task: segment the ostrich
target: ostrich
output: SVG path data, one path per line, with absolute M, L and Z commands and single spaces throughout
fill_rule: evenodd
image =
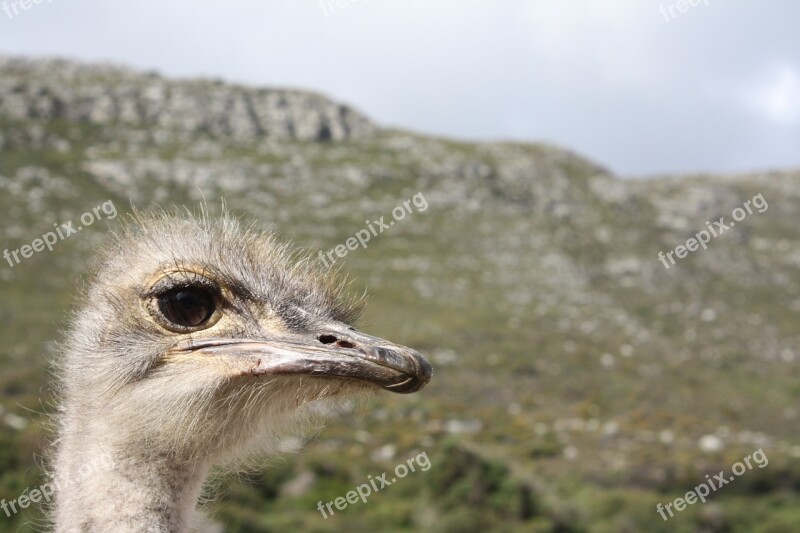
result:
M 359 393 L 382 389 L 398 393 L 415 393 L 431 380 L 432 370 L 426 359 L 414 350 L 359 332 L 351 326 L 360 313 L 361 301 L 346 298 L 336 276 L 317 269 L 308 257 L 299 256 L 273 237 L 231 217 L 158 212 L 134 215 L 99 253 L 94 274 L 71 321 L 58 361 L 60 401 L 52 473 L 56 488 L 53 516 L 56 531 L 177 532 L 189 530 L 200 491 L 211 467 L 234 463 L 253 454 L 275 451 L 280 439 L 316 425 L 319 407 Z M 97 463 L 98 457 L 111 458 L 112 468 L 84 468 Z

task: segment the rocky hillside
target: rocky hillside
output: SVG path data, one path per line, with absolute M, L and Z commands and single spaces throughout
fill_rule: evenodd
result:
M 63 120 L 101 125 L 117 124 L 121 126 L 157 128 L 177 138 L 185 139 L 202 132 L 243 142 L 264 138 L 289 139 L 304 141 L 341 140 L 368 135 L 375 129 L 365 117 L 348 107 L 311 93 L 283 90 L 259 90 L 229 86 L 221 82 L 207 81 L 172 83 L 156 74 L 143 75 L 112 66 L 88 66 L 55 60 L 28 61 L 5 57 L 0 59 L 0 95 L 0 114 L 13 119 Z
M 537 144 L 457 142 L 377 127 L 355 110 L 310 93 L 244 87 L 206 80 L 178 81 L 116 67 L 0 57 L 0 235 L 5 249 L 13 250 L 111 200 L 119 213 L 156 204 L 217 204 L 221 197 L 233 211 L 278 227 L 284 236 L 311 250 L 330 250 L 381 216 L 396 223 L 339 262 L 373 295 L 362 328 L 426 351 L 438 372 L 426 391 L 408 398 L 386 398 L 326 428 L 304 453 L 247 480 L 225 478 L 211 514 L 229 531 L 280 531 L 292 526 L 314 531 L 363 530 L 508 531 L 800 531 L 799 324 L 800 171 L 728 176 L 687 176 L 623 181 L 595 163 L 560 148 Z M 0 498 L 13 499 L 38 480 L 34 452 L 43 442 L 42 412 L 51 409 L 45 362 L 94 246 L 117 221 L 101 210 L 89 228 L 15 265 L 0 264 L 0 364 Z M 423 450 L 431 457 L 432 468 L 380 493 L 380 497 L 325 521 L 316 511 L 316 501 L 337 498 L 365 479 Z M 761 447 L 770 465 L 744 474 L 703 505 L 694 505 L 665 523 L 656 512 L 656 503 L 668 502 Z M 0 515 L 0 530 L 32 527 Z M 392 210 L 420 197 L 400 218 Z

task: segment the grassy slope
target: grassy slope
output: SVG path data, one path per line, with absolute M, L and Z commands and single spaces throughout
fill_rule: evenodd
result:
M 797 412 L 798 370 L 788 351 L 797 346 L 798 293 L 797 280 L 797 174 L 729 179 L 702 177 L 621 184 L 589 164 L 546 147 L 511 145 L 481 146 L 386 132 L 372 139 L 336 144 L 272 142 L 240 147 L 205 138 L 166 143 L 126 130 L 55 123 L 36 124 L 49 140 L 39 149 L 30 138 L 33 125 L 4 121 L 0 130 L 11 141 L 0 153 L 0 207 L 4 245 L 13 249 L 110 198 L 121 211 L 153 201 L 195 204 L 201 198 L 225 197 L 233 210 L 279 226 L 285 236 L 311 249 L 329 249 L 417 192 L 423 192 L 431 205 L 348 257 L 344 267 L 373 292 L 364 329 L 418 347 L 432 356 L 438 374 L 429 390 L 411 397 L 384 397 L 330 425 L 300 456 L 276 461 L 268 473 L 219 481 L 219 501 L 210 507 L 231 531 L 281 530 L 298 526 L 311 531 L 366 530 L 633 531 L 783 531 L 800 526 Z M 50 410 L 44 362 L 84 265 L 109 225 L 101 223 L 16 267 L 1 269 L 0 388 L 3 408 L 32 422 L 21 431 L 3 424 L 0 439 L 0 498 L 11 499 L 39 480 L 33 451 L 41 449 L 44 437 L 35 411 Z M 770 209 L 743 222 L 746 231 L 732 232 L 667 272 L 656 260 L 657 250 L 668 250 L 702 228 L 710 213 L 725 214 L 759 191 L 770 201 Z M 668 501 L 762 446 L 769 457 L 769 468 L 750 472 L 715 496 L 713 503 L 693 507 L 665 525 L 655 512 L 655 503 Z M 331 500 L 422 450 L 432 459 L 431 471 L 417 473 L 330 520 L 320 519 L 315 502 Z M 294 497 L 281 492 L 281 484 L 302 475 L 316 480 L 309 491 Z M 720 453 L 702 453 L 697 440 L 713 433 L 725 443 Z M 28 530 L 21 519 L 10 521 L 0 514 L 0 530 Z M 688 205 L 695 190 L 707 192 L 708 202 Z M 664 221 L 665 212 L 686 223 L 686 230 Z M 389 444 L 395 456 L 380 458 L 373 452 Z M 70 144 L 64 153 L 53 148 L 59 138 Z M 133 176 L 127 184 L 114 176 Z

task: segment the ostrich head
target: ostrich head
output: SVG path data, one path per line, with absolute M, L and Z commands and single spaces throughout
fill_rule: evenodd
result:
M 60 365 L 62 403 L 55 476 L 70 476 L 95 455 L 110 454 L 118 464 L 113 472 L 84 479 L 82 492 L 96 491 L 130 501 L 135 490 L 152 490 L 139 507 L 160 509 L 147 524 L 133 522 L 140 510 L 134 502 L 103 511 L 119 517 L 85 516 L 86 502 L 80 503 L 84 517 L 69 516 L 82 511 L 70 508 L 67 490 L 58 495 L 57 520 L 77 529 L 153 527 L 182 530 L 187 508 L 193 508 L 207 468 L 271 444 L 308 418 L 310 407 L 353 394 L 379 389 L 408 394 L 421 389 L 432 376 L 431 366 L 417 351 L 357 331 L 351 325 L 360 313 L 360 301 L 345 298 L 340 282 L 268 234 L 244 227 L 234 219 L 157 214 L 136 216 L 99 255 L 95 274 L 74 317 Z M 166 499 L 180 500 L 171 508 Z

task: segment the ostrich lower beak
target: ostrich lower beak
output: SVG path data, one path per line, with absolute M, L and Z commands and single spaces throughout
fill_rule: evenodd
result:
M 413 393 L 423 388 L 432 378 L 432 367 L 424 357 L 415 350 L 352 330 L 336 327 L 316 335 L 290 337 L 283 339 L 244 339 L 228 338 L 192 339 L 180 342 L 171 350 L 173 354 L 188 353 L 203 356 L 227 356 L 239 361 L 248 361 L 249 367 L 246 373 L 254 376 L 277 375 L 299 375 L 344 378 L 373 384 L 395 393 Z

